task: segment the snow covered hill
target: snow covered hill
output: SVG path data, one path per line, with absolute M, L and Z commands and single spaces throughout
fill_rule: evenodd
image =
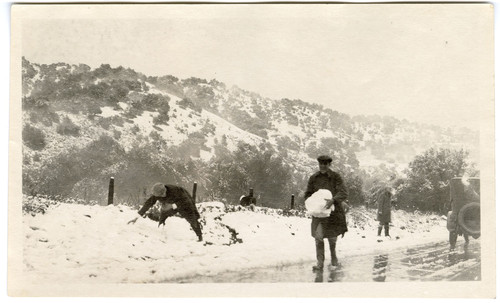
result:
M 119 203 L 131 205 L 140 201 L 150 186 L 156 182 L 173 183 L 189 188 L 197 181 L 200 201 L 218 200 L 236 204 L 239 197 L 253 188 L 262 205 L 279 208 L 289 205 L 290 198 L 293 194 L 299 204 L 309 176 L 317 170 L 316 156 L 326 154 L 333 156 L 332 168 L 345 176 L 351 201 L 356 204 L 365 204 L 379 183 L 392 179 L 403 185 L 409 163 L 427 149 L 441 147 L 459 151 L 464 148 L 464 159 L 470 155 L 470 171 L 475 174 L 473 166 L 478 154 L 478 134 L 466 129 L 444 129 L 389 117 L 369 116 L 350 116 L 313 103 L 288 99 L 274 100 L 237 87 L 229 87 L 218 81 L 195 78 L 179 79 L 171 75 L 152 77 L 120 66 L 115 68 L 105 64 L 94 70 L 83 64 L 77 66 L 61 63 L 48 65 L 29 62 L 23 57 L 23 130 L 23 193 L 33 195 L 40 194 L 99 200 L 107 195 L 107 181 L 114 176 L 117 183 L 116 199 Z
M 134 224 L 126 223 L 136 216 L 136 210 L 122 205 L 116 206 L 82 205 L 73 200 L 55 201 L 46 198 L 23 196 L 24 270 L 26 281 L 37 283 L 150 283 L 175 280 L 179 278 L 197 275 L 211 275 L 226 271 L 309 262 L 315 259 L 314 241 L 310 234 L 310 219 L 299 212 L 294 215 L 285 214 L 279 210 L 258 207 L 254 209 L 226 206 L 220 202 L 198 203 L 203 229 L 204 241 L 200 243 L 186 221 L 178 217 L 168 218 L 165 227 L 158 227 L 157 222 L 147 219 L 140 219 Z M 419 213 L 411 214 L 400 211 L 393 212 L 392 239 L 378 238 L 376 232 L 375 210 L 362 208 L 353 208 L 347 215 L 349 230 L 338 242 L 338 256 L 340 260 L 358 254 L 394 249 L 411 244 L 427 243 L 447 239 L 446 220 L 438 216 Z
M 311 158 L 326 145 L 335 150 L 347 162 L 356 162 L 363 168 L 369 168 L 384 163 L 400 171 L 418 153 L 437 144 L 442 147 L 465 148 L 471 150 L 474 160 L 477 155 L 478 135 L 465 129 L 447 129 L 400 120 L 394 117 L 362 116 L 352 117 L 313 103 L 290 99 L 273 100 L 237 87 L 227 88 L 224 83 L 195 78 L 180 80 L 173 76 L 149 77 L 132 70 L 121 67 L 114 68 L 104 64 L 94 71 L 82 63 L 78 66 L 61 63 L 49 65 L 32 63 L 23 58 L 23 70 L 24 122 L 42 130 L 47 136 L 45 149 L 35 151 L 27 144 L 27 155 L 33 157 L 34 151 L 42 161 L 47 154 L 58 154 L 61 147 L 94 139 L 104 132 L 112 136 L 127 149 L 140 136 L 147 137 L 156 132 L 170 145 L 177 145 L 190 140 L 203 139 L 194 157 L 207 160 L 213 157 L 215 144 L 224 141 L 233 149 L 241 141 L 257 146 L 266 142 L 280 150 L 286 150 L 292 162 L 300 162 L 304 156 Z M 80 139 L 56 132 L 57 126 L 65 116 L 83 132 Z M 164 109 L 166 118 L 160 121 L 155 121 L 162 107 L 158 105 L 144 105 L 146 96 L 164 96 L 168 106 Z M 48 123 L 43 115 L 55 111 L 55 123 Z

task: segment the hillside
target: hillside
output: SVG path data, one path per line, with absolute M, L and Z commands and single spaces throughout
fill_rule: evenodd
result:
M 266 185 L 269 189 L 282 188 L 274 196 L 263 198 L 274 202 L 279 195 L 282 206 L 291 194 L 300 195 L 309 175 L 317 169 L 315 159 L 318 154 L 327 153 L 334 157 L 334 167 L 354 180 L 362 171 L 369 174 L 382 169 L 399 176 L 416 155 L 431 147 L 438 147 L 468 150 L 473 161 L 478 157 L 479 135 L 466 129 L 447 129 L 414 123 L 393 117 L 365 116 L 352 117 L 324 107 L 299 100 L 273 100 L 236 87 L 229 88 L 219 81 L 194 78 L 180 79 L 173 76 L 151 77 L 123 67 L 113 68 L 105 63 L 95 70 L 83 64 L 77 66 L 61 63 L 48 65 L 33 63 L 23 58 L 23 192 L 31 194 L 61 194 L 96 200 L 105 195 L 106 181 L 110 176 L 122 174 L 116 180 L 123 190 L 117 194 L 124 203 L 137 203 L 145 192 L 144 188 L 156 179 L 179 183 L 189 187 L 194 182 L 199 182 L 201 199 L 218 198 L 235 199 L 252 187 L 262 196 L 266 196 Z M 248 169 L 258 170 L 257 176 L 269 175 L 269 171 L 278 172 L 280 177 L 245 179 L 237 184 L 215 184 L 219 180 L 232 177 L 222 176 L 225 171 L 237 172 L 238 168 L 228 164 L 228 159 L 246 161 Z M 75 172 L 76 158 L 83 168 Z M 249 163 L 258 154 L 260 161 Z M 46 172 L 59 172 L 56 177 Z

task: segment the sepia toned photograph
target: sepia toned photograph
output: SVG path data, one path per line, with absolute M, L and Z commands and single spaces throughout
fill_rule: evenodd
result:
M 496 297 L 494 106 L 494 8 L 490 3 L 444 4 L 339 4 L 333 3 L 241 4 L 16 4 L 11 6 L 11 87 L 10 104 L 8 290 L 10 296 L 222 297 L 491 298 Z

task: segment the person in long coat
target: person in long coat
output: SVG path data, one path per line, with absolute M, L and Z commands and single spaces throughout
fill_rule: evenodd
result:
M 382 227 L 384 231 L 386 237 L 390 237 L 389 232 L 389 224 L 391 221 L 391 203 L 392 193 L 390 187 L 386 187 L 382 189 L 377 198 L 377 219 L 379 222 L 378 231 L 377 236 L 381 236 Z
M 335 206 L 329 217 L 322 218 L 312 217 L 311 228 L 311 236 L 315 239 L 317 263 L 312 269 L 319 272 L 323 269 L 325 257 L 324 238 L 328 239 L 331 256 L 331 262 L 332 266 L 338 265 L 338 260 L 336 254 L 336 247 L 337 237 L 347 232 L 347 224 L 345 214 L 348 208 L 346 201 L 348 196 L 347 189 L 340 174 L 330 169 L 332 158 L 328 156 L 321 156 L 317 158 L 319 166 L 319 171 L 314 174 L 309 178 L 307 188 L 304 197 L 306 199 L 320 189 L 327 189 L 331 191 L 333 197 L 331 200 L 327 200 L 325 208 L 328 209 L 333 205 Z
M 142 207 L 138 212 L 139 216 L 127 223 L 135 223 L 139 217 L 143 217 L 148 210 L 158 201 L 161 205 L 159 224 L 165 225 L 165 220 L 170 217 L 178 213 L 182 217 L 187 220 L 198 237 L 198 242 L 203 240 L 200 223 L 198 221 L 200 216 L 194 201 L 190 194 L 183 188 L 178 186 L 167 184 L 157 183 L 153 186 L 151 197 L 147 199 Z

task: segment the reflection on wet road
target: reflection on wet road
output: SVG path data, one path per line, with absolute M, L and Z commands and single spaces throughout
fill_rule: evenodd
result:
M 480 266 L 480 241 L 473 241 L 467 246 L 461 245 L 451 252 L 448 241 L 436 243 L 417 246 L 411 248 L 389 251 L 385 253 L 346 257 L 341 260 L 341 265 L 335 268 L 327 269 L 320 273 L 313 273 L 311 269 L 313 263 L 267 268 L 259 268 L 243 271 L 222 273 L 215 276 L 197 276 L 165 282 L 188 283 L 239 283 L 252 282 L 261 283 L 284 282 L 385 282 L 406 281 L 475 281 L 481 279 Z

